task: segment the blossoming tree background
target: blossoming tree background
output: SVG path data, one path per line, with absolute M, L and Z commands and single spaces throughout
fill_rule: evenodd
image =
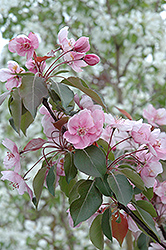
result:
M 163 246 L 153 243 L 149 246 L 149 240 L 133 222 L 128 213 L 136 209 L 143 217 L 141 204 L 153 204 L 158 214 L 160 230 L 160 236 L 164 241 L 165 202 L 165 136 L 164 132 L 165 118 L 165 58 L 165 24 L 160 14 L 164 9 L 164 1 L 118 1 L 14 1 L 7 5 L 4 1 L 1 6 L 1 30 L 4 37 L 10 39 L 14 38 L 4 50 L 2 56 L 1 84 L 4 97 L 10 97 L 8 103 L 6 99 L 1 107 L 1 133 L 2 145 L 2 178 L 18 184 L 14 186 L 22 196 L 17 196 L 17 192 L 8 189 L 8 182 L 1 182 L 1 206 L 3 211 L 1 223 L 1 249 L 8 249 L 74 249 L 96 249 L 87 238 L 88 233 L 86 228 L 90 227 L 91 240 L 95 246 L 101 248 L 100 242 L 96 242 L 92 233 L 98 224 L 102 214 L 104 219 L 109 217 L 109 203 L 105 202 L 98 210 L 93 224 L 87 226 L 86 221 L 80 228 L 71 230 L 68 222 L 71 218 L 66 219 L 68 206 L 64 195 L 72 199 L 69 192 L 73 185 L 72 180 L 77 171 L 66 174 L 70 187 L 66 186 L 63 168 L 63 158 L 57 159 L 56 166 L 56 182 L 60 181 L 60 186 L 63 192 L 57 187 L 55 197 L 50 183 L 53 169 L 50 168 L 43 192 L 35 191 L 37 199 L 32 202 L 39 202 L 37 212 L 29 200 L 33 195 L 30 188 L 19 175 L 20 167 L 19 156 L 28 151 L 35 151 L 20 157 L 27 172 L 41 156 L 37 149 L 44 146 L 47 139 L 57 138 L 51 133 L 55 130 L 55 120 L 51 113 L 52 107 L 46 102 L 47 93 L 44 86 L 42 90 L 43 105 L 33 124 L 27 129 L 36 113 L 37 103 L 34 110 L 29 105 L 29 99 L 23 94 L 32 91 L 27 87 L 34 75 L 24 75 L 27 69 L 35 74 L 39 71 L 40 82 L 42 73 L 47 81 L 53 72 L 46 64 L 45 60 L 55 56 L 56 48 L 58 54 L 59 48 L 56 44 L 60 44 L 64 60 L 68 62 L 68 67 L 62 62 L 61 66 L 62 76 L 68 79 L 64 84 L 75 86 L 93 98 L 91 99 L 78 91 L 74 98 L 79 113 L 71 114 L 73 104 L 68 106 L 74 95 L 66 87 L 58 92 L 53 84 L 49 92 L 54 104 L 60 99 L 67 115 L 71 116 L 65 128 L 65 114 L 56 113 L 56 119 L 63 121 L 56 128 L 62 127 L 64 136 L 63 141 L 56 141 L 57 145 L 62 145 L 70 152 L 67 142 L 71 143 L 76 150 L 74 157 L 75 165 L 81 172 L 96 177 L 96 186 L 102 194 L 112 197 L 112 191 L 117 195 L 119 203 L 119 207 L 125 213 L 116 214 L 116 208 L 112 221 L 119 226 L 128 223 L 130 231 L 127 235 L 122 247 L 130 249 L 133 241 L 136 249 L 163 249 Z M 108 171 L 116 170 L 119 166 L 120 155 L 116 155 L 116 146 L 122 156 L 124 149 L 129 150 L 131 146 L 137 150 L 136 154 L 131 156 L 138 162 L 135 174 L 131 176 L 130 168 L 123 167 L 119 168 L 121 175 L 109 175 L 109 194 L 102 190 L 99 178 L 105 173 L 105 169 L 89 172 L 90 164 L 86 158 L 85 153 L 92 157 L 93 148 L 104 162 L 102 151 L 98 151 L 97 146 L 92 144 L 97 142 L 99 138 L 107 142 L 110 148 L 106 150 L 106 164 Z M 151 193 L 141 197 L 139 190 L 135 197 L 135 209 L 132 203 L 125 212 L 124 207 L 131 199 L 133 192 L 125 176 L 138 188 L 154 188 L 155 195 L 152 200 Z M 78 76 L 90 84 L 91 88 L 100 92 L 103 96 L 111 114 L 104 115 L 101 106 L 105 107 L 100 95 L 90 94 L 85 85 L 80 88 L 76 78 L 67 78 L 72 75 Z M 24 102 L 24 107 L 30 111 L 32 116 L 28 116 L 29 124 L 22 124 L 18 113 L 22 110 L 14 108 L 20 95 Z M 7 124 L 11 115 L 5 111 L 8 105 L 15 121 L 10 119 L 10 123 L 17 131 L 21 129 L 27 136 L 29 141 L 33 138 L 44 138 L 33 143 L 27 144 L 27 138 L 17 136 Z M 125 181 L 130 198 L 121 196 L 114 179 L 119 183 Z M 101 227 L 106 236 L 105 243 L 105 249 L 119 249 L 119 246 L 113 244 L 108 240 L 112 237 L 107 234 L 109 230 Z M 45 159 L 43 170 L 39 171 L 36 179 L 45 176 L 46 166 L 49 160 Z M 146 222 L 155 235 L 158 235 L 151 220 Z M 22 42 L 31 48 L 27 52 L 19 46 Z M 127 120 L 113 118 L 113 114 L 124 115 Z M 87 188 L 93 181 L 88 179 L 86 183 L 79 183 Z M 121 243 L 124 235 L 112 235 Z M 80 159 L 86 160 L 87 169 L 80 165 Z M 80 224 L 75 217 L 76 213 L 72 212 L 75 226 Z M 155 217 L 155 209 L 147 207 L 147 210 Z M 41 165 L 38 169 L 34 168 L 31 172 L 34 177 Z M 11 96 L 10 92 L 13 87 L 17 87 Z M 5 158 L 6 152 L 4 145 L 10 151 Z M 71 153 L 66 156 L 66 162 L 70 159 Z M 148 124 L 138 120 L 143 117 Z M 102 141 L 97 144 L 105 149 Z M 74 52 L 65 53 L 74 47 Z M 83 68 L 87 64 L 96 66 Z M 67 96 L 60 95 L 67 90 Z M 144 144 L 147 148 L 143 146 L 138 149 L 139 144 Z M 22 85 L 21 73 L 24 80 L 24 85 Z M 16 37 L 24 32 L 25 36 Z M 115 152 L 116 159 L 110 151 Z M 132 138 L 133 142 L 125 143 Z M 148 199 L 151 203 L 142 202 Z M 72 70 L 66 72 L 71 65 Z M 58 152 L 62 149 L 54 147 Z M 31 61 L 32 55 L 36 62 Z M 85 55 L 87 51 L 91 56 Z M 37 88 L 39 83 L 35 81 Z M 93 100 L 99 104 L 93 104 Z M 119 218 L 119 224 L 115 221 Z M 45 136 L 43 137 L 42 126 Z M 119 142 L 125 139 L 123 143 Z

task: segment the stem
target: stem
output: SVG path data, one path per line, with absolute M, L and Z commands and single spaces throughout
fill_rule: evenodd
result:
M 46 98 L 43 98 L 42 104 L 44 105 L 54 120 L 56 123 L 58 120 L 51 109 L 48 103 Z
M 112 166 L 116 164 L 127 156 L 132 156 L 132 154 L 145 150 L 147 150 L 147 148 L 143 148 L 143 149 L 133 151 L 133 152 L 125 154 L 121 156 L 116 159 L 108 166 L 107 170 L 111 170 Z
M 51 64 L 47 70 L 44 75 L 45 78 L 47 78 L 50 73 L 56 68 L 54 66 L 54 69 L 49 72 L 49 71 L 56 62 L 62 57 L 66 54 L 72 50 L 68 50 L 70 51 L 67 51 L 63 53 Z
M 113 134 L 116 128 L 113 128 L 112 131 L 109 142 L 108 147 L 108 149 L 106 157 L 106 167 L 108 163 L 108 156 L 110 152 L 112 149 L 111 147 L 110 149 L 110 145 L 112 140 Z
M 118 202 L 117 205 L 118 203 L 118 208 L 121 209 L 123 209 L 137 224 L 152 238 L 163 247 L 164 247 L 165 250 L 166 248 L 166 244 L 164 242 L 160 242 L 160 240 L 158 238 L 151 229 L 148 228 L 130 209 L 126 206 L 125 206 L 122 204 Z

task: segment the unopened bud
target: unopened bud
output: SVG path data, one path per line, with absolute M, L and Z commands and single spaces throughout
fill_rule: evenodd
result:
M 77 52 L 85 53 L 85 52 L 89 51 L 90 48 L 89 39 L 88 37 L 81 37 L 75 42 L 74 46 L 74 50 Z
M 97 55 L 93 54 L 89 54 L 85 55 L 85 56 L 83 60 L 84 60 L 88 65 L 93 66 L 97 64 L 98 62 L 99 64 L 100 59 Z

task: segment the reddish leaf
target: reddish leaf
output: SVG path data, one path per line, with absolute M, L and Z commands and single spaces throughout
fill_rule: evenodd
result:
M 51 56 L 46 56 L 40 57 L 41 56 L 37 57 L 36 58 L 37 62 L 41 62 L 47 60 L 49 58 L 51 58 Z
M 40 149 L 47 141 L 41 138 L 35 138 L 37 139 L 33 139 L 30 141 L 28 143 L 24 148 L 24 151 L 34 151 Z
M 112 235 L 115 239 L 116 238 L 120 245 L 121 246 L 126 235 L 128 230 L 128 223 L 126 217 L 122 214 L 118 212 L 116 212 L 116 213 L 112 215 L 111 221 L 112 227 Z M 120 215 L 120 223 L 117 222 L 117 220 Z
M 132 120 L 132 118 L 130 114 L 126 111 L 115 106 L 118 110 L 130 120 Z
M 66 122 L 67 124 L 67 122 L 69 118 L 70 117 L 64 117 L 62 118 L 56 122 L 52 124 L 54 125 L 54 127 L 58 129 L 60 131 L 62 127 Z

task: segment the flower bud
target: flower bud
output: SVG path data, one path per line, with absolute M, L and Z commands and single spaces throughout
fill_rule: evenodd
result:
M 100 59 L 97 55 L 93 54 L 87 54 L 89 55 L 85 55 L 84 59 L 83 59 L 88 65 L 93 66 L 97 64 L 98 62 L 99 64 Z
M 75 42 L 74 46 L 74 50 L 77 52 L 85 53 L 85 52 L 89 51 L 90 48 L 89 39 L 88 37 L 81 37 Z

